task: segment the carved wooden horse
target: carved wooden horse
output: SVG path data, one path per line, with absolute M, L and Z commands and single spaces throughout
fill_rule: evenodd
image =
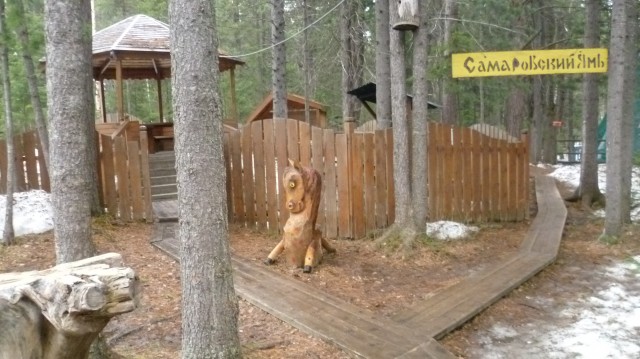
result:
M 286 207 L 290 214 L 284 228 L 283 238 L 271 252 L 265 262 L 267 264 L 272 264 L 280 254 L 284 252 L 285 259 L 290 266 L 303 267 L 304 273 L 310 273 L 313 267 L 322 260 L 323 248 L 331 253 L 336 252 L 322 236 L 320 231 L 315 229 L 322 187 L 322 180 L 320 175 L 315 169 L 308 167 L 303 167 L 297 162 L 289 160 L 290 166 L 284 169 L 283 178 L 283 184 L 285 191 Z

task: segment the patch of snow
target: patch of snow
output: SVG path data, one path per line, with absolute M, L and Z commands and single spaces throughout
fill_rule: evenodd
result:
M 28 234 L 36 234 L 45 232 L 53 229 L 53 213 L 50 198 L 50 194 L 41 190 L 33 190 L 35 191 L 21 192 L 14 193 L 13 220 L 15 236 L 22 236 Z M 0 237 L 4 230 L 4 221 L 6 210 L 6 195 L 0 195 Z
M 430 237 L 445 241 L 450 240 L 454 240 L 466 238 L 473 233 L 477 232 L 480 228 L 472 226 L 468 226 L 456 222 L 448 221 L 436 221 L 438 222 L 427 223 L 426 230 L 426 234 Z
M 573 188 L 577 188 L 580 181 L 581 166 L 578 164 L 574 164 L 570 165 L 564 165 L 554 166 L 555 170 L 550 175 L 558 180 L 567 184 Z M 631 217 L 632 221 L 640 221 L 640 167 L 633 167 L 632 171 L 631 188 L 631 208 L 632 206 Z M 598 164 L 598 183 L 599 187 L 602 192 L 606 191 L 606 164 Z M 604 211 L 597 211 L 593 214 L 604 218 Z
M 602 289 L 596 290 L 585 298 L 566 303 L 556 316 L 560 320 L 552 324 L 542 319 L 536 319 L 520 327 L 514 327 L 500 321 L 487 331 L 478 333 L 476 340 L 480 347 L 471 349 L 473 354 L 485 358 L 540 358 L 631 359 L 640 357 L 640 344 L 637 338 L 640 327 L 640 256 L 635 256 L 628 261 L 596 270 L 594 274 L 594 283 L 602 283 Z

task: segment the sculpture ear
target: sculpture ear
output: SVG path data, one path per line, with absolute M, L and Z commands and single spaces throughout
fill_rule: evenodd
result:
M 301 171 L 301 166 L 299 162 L 291 159 L 288 159 L 290 167 L 292 167 L 299 171 Z

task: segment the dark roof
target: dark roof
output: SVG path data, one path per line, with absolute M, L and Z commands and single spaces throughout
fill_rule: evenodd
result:
M 370 82 L 362 86 L 351 90 L 346 93 L 357 97 L 360 101 L 365 102 L 369 102 L 376 103 L 376 83 Z M 428 109 L 434 109 L 442 107 L 438 104 L 428 101 Z M 412 98 L 411 94 L 406 96 L 411 99 Z
M 94 78 L 115 79 L 115 59 L 121 59 L 124 79 L 170 78 L 171 61 L 170 52 L 170 30 L 167 24 L 146 15 L 139 14 L 120 21 L 97 32 L 93 36 L 93 50 L 92 62 L 94 69 Z M 221 71 L 227 70 L 243 63 L 240 59 L 225 56 L 224 52 L 220 51 L 219 66 Z

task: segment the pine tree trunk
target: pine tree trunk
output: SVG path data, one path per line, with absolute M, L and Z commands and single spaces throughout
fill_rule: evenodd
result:
M 451 125 L 457 125 L 459 121 L 458 114 L 458 97 L 453 85 L 456 80 L 448 77 L 442 83 L 443 98 L 442 96 L 442 122 Z M 445 56 L 450 62 L 450 57 L 453 47 L 452 36 L 455 26 L 455 20 L 448 20 L 457 17 L 457 0 L 444 0 L 444 17 L 446 18 L 444 21 L 443 40 L 445 47 Z
M 342 90 L 342 113 L 343 119 L 352 118 L 357 119 L 359 116 L 360 104 L 356 97 L 346 93 L 361 84 L 362 80 L 363 62 L 363 51 L 362 28 L 358 20 L 358 13 L 360 1 L 347 1 L 342 4 L 340 27 L 341 39 Z
M 375 4 L 376 18 L 376 106 L 377 128 L 382 129 L 391 127 L 392 122 L 391 117 L 391 103 L 390 66 L 390 58 L 389 54 L 390 50 L 390 35 L 389 31 L 390 27 L 389 18 L 389 0 L 376 0 Z
M 606 196 L 607 200 L 604 236 L 618 237 L 622 230 L 623 223 L 629 220 L 630 212 L 628 203 L 629 199 L 624 197 L 630 192 L 630 188 L 631 152 L 631 143 L 630 129 L 632 125 L 632 105 L 630 98 L 634 90 L 635 64 L 634 58 L 636 54 L 635 34 L 636 20 L 632 17 L 636 14 L 635 7 L 637 3 L 633 0 L 613 0 L 611 23 L 611 33 L 609 63 L 607 113 L 608 117 L 607 128 L 607 179 Z
M 407 115 L 406 100 L 406 88 L 404 32 L 391 29 L 390 33 L 391 97 L 393 125 L 393 172 L 395 191 L 395 224 L 402 228 L 412 227 L 413 219 L 411 203 L 411 160 L 410 127 Z M 392 12 L 397 7 L 393 1 L 390 6 Z
M 414 31 L 413 56 L 413 89 L 414 99 L 420 99 L 413 102 L 412 111 L 412 186 L 412 204 L 414 215 L 414 226 L 417 233 L 424 232 L 427 218 L 427 142 L 428 120 L 428 82 L 427 74 L 428 64 L 428 21 L 427 6 L 426 2 L 419 2 L 418 7 L 420 21 L 418 30 Z
M 521 134 L 522 125 L 528 118 L 529 114 L 527 100 L 529 96 L 524 88 L 518 87 L 514 87 L 510 92 L 506 100 L 505 115 L 506 128 L 509 135 L 519 138 Z
M 47 68 L 46 73 L 47 82 L 50 146 L 50 173 L 57 263 L 62 263 L 88 257 L 94 254 L 95 250 L 91 238 L 91 225 L 92 181 L 95 170 L 92 145 L 93 141 L 88 135 L 87 126 L 93 125 L 93 103 L 91 53 L 92 49 L 91 34 L 91 10 L 89 1 L 47 0 L 45 4 L 45 24 Z
M 284 2 L 284 0 L 272 0 L 272 45 L 274 45 L 272 52 L 272 80 L 273 102 L 273 114 L 274 118 L 287 118 L 287 95 L 285 75 L 286 75 L 286 51 L 285 44 L 281 43 L 285 38 Z
M 42 155 L 44 159 L 45 166 L 49 168 L 49 143 L 47 127 L 41 101 L 33 59 L 29 48 L 30 43 L 28 30 L 26 26 L 27 22 L 24 11 L 23 0 L 13 1 L 16 12 L 16 16 L 20 19 L 18 23 L 18 27 L 16 31 L 19 40 L 29 92 L 30 98 L 34 113 L 37 132 L 40 140 Z
M 583 74 L 582 128 L 582 145 L 581 164 L 580 183 L 574 195 L 574 199 L 581 199 L 582 206 L 589 209 L 593 202 L 601 200 L 602 195 L 599 188 L 598 179 L 597 149 L 598 145 L 597 135 L 599 112 L 599 99 L 597 81 L 597 74 Z M 584 48 L 595 48 L 599 46 L 599 28 L 600 0 L 587 0 L 585 4 L 585 37 Z
M 15 239 L 13 223 L 13 199 L 15 183 L 16 163 L 13 138 L 13 126 L 11 96 L 10 75 L 9 67 L 8 50 L 7 46 L 9 37 L 7 32 L 5 4 L 4 0 L 0 0 L 0 33 L 1 37 L 0 50 L 0 63 L 3 88 L 3 96 L 5 119 L 6 153 L 7 157 L 6 182 L 6 200 L 4 224 L 4 229 L 1 243 L 5 245 L 12 245 Z
M 242 354 L 238 336 L 238 305 L 234 290 L 228 241 L 225 164 L 223 158 L 223 130 L 218 85 L 219 80 L 217 42 L 214 7 L 209 0 L 174 0 L 170 4 L 171 28 L 172 86 L 175 120 L 175 146 L 177 169 L 180 244 L 182 291 L 182 317 L 189 320 L 182 320 L 182 358 L 238 358 Z M 198 85 L 193 85 L 197 77 Z

